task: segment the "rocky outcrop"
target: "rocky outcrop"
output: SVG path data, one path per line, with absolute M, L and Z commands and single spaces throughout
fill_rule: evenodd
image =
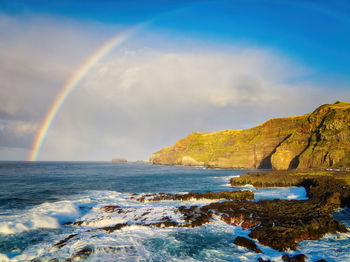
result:
M 200 199 L 204 197 L 211 199 L 230 199 L 230 201 L 216 202 L 202 206 L 179 206 L 171 209 L 174 214 L 180 215 L 184 218 L 178 221 L 168 213 L 164 213 L 156 219 L 154 215 L 160 212 L 156 209 L 146 208 L 141 212 L 133 207 L 125 207 L 114 205 L 99 207 L 106 214 L 97 219 L 100 219 L 118 214 L 123 216 L 134 212 L 133 218 L 127 222 L 88 230 L 101 230 L 111 233 L 129 226 L 138 225 L 153 227 L 197 227 L 220 220 L 230 225 L 240 226 L 244 229 L 250 230 L 249 237 L 258 241 L 259 243 L 279 251 L 285 251 L 289 249 L 296 250 L 298 241 L 312 239 L 318 239 L 329 233 L 348 232 L 347 227 L 334 219 L 332 212 L 341 207 L 350 206 L 350 172 L 338 172 L 312 171 L 302 172 L 298 171 L 275 171 L 269 172 L 265 171 L 245 174 L 238 178 L 231 179 L 231 186 L 240 185 L 247 182 L 260 187 L 275 185 L 284 186 L 296 185 L 305 187 L 308 196 L 308 200 L 261 200 L 257 202 L 243 200 L 244 198 L 253 199 L 253 193 L 249 191 L 236 191 L 178 194 L 166 194 L 162 193 L 145 195 L 132 194 L 130 198 L 141 202 L 146 200 L 151 201 Z M 254 241 L 247 238 L 240 237 L 236 239 L 235 244 L 249 248 L 256 252 L 260 252 Z M 68 242 L 79 239 L 79 235 L 73 234 L 53 245 L 60 249 Z M 77 221 L 65 224 L 67 225 L 84 227 L 96 222 L 96 217 L 86 221 Z M 289 261 L 302 261 L 291 257 Z M 150 212 L 152 219 L 148 220 Z
M 173 147 L 166 147 L 151 155 L 150 162 L 154 164 L 199 166 L 226 168 L 270 168 L 280 170 L 284 169 L 305 168 L 350 167 L 350 103 L 344 102 L 337 102 L 333 104 L 322 105 L 312 113 L 300 116 L 272 119 L 258 126 L 244 130 L 228 130 L 211 133 L 193 133 L 185 138 L 180 140 Z
M 255 187 L 280 187 L 301 186 L 306 189 L 308 200 L 325 205 L 331 205 L 339 207 L 350 207 L 350 172 L 328 171 L 319 170 L 315 171 L 309 170 L 296 170 L 288 171 L 284 170 L 282 171 L 262 171 L 243 174 L 239 177 L 235 177 L 230 179 L 231 186 L 242 186 L 248 184 L 252 185 Z
M 113 157 L 112 162 L 121 163 L 126 163 L 127 161 L 127 159 L 123 158 L 114 158 Z
M 282 256 L 282 260 L 285 262 L 305 262 L 305 258 L 306 260 L 307 258 L 308 257 L 303 254 L 299 254 L 294 256 L 290 256 L 286 254 Z
M 255 242 L 250 239 L 243 237 L 239 236 L 235 239 L 234 244 L 235 244 L 246 248 L 254 252 L 258 253 L 262 253 L 262 252 L 257 246 L 255 243 Z
M 139 196 L 135 195 L 131 196 L 131 198 L 140 202 L 151 201 L 174 200 L 188 201 L 193 199 L 197 200 L 204 199 L 224 199 L 233 201 L 248 200 L 254 200 L 254 193 L 249 190 L 241 190 L 237 191 L 233 191 L 213 192 L 209 191 L 205 193 L 197 193 L 193 192 L 185 194 L 157 193 L 148 194 L 144 194 Z

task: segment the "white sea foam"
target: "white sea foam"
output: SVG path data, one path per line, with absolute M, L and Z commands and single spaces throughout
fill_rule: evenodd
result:
M 0 253 L 0 261 L 4 262 L 11 261 L 8 257 L 7 255 L 3 254 Z
M 241 175 L 231 175 L 229 176 L 217 176 L 212 178 L 216 180 L 221 180 L 224 184 L 222 185 L 229 187 L 231 187 L 230 182 L 231 178 L 238 177 Z
M 10 216 L 0 216 L 0 234 L 10 234 L 19 233 L 25 231 L 37 229 L 42 228 L 59 228 L 61 223 L 67 222 L 80 216 L 80 213 L 77 206 L 74 202 L 70 201 L 61 201 L 53 203 L 44 203 L 36 207 L 29 210 L 24 213 Z

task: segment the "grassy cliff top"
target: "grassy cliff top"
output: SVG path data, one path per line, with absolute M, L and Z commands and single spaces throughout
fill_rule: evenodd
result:
M 303 115 L 299 115 L 284 117 L 272 118 L 256 126 L 250 128 L 244 129 L 231 129 L 212 132 L 194 132 L 190 134 L 193 135 L 198 135 L 207 137 L 209 137 L 207 136 L 228 134 L 239 133 L 267 126 L 268 125 L 275 125 L 284 124 L 284 122 L 289 122 L 294 120 L 294 121 L 306 119 L 308 117 L 313 114 L 316 114 L 321 110 L 329 109 L 342 110 L 350 109 L 350 103 L 348 102 L 342 101 L 338 101 L 333 104 L 324 104 L 320 106 L 315 110 L 311 113 L 308 113 Z

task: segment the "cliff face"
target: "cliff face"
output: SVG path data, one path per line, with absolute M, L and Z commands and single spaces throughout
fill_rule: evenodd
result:
M 199 165 L 222 168 L 265 168 L 282 169 L 323 167 L 350 167 L 350 103 L 341 102 L 330 105 L 323 105 L 316 109 L 313 113 L 300 116 L 272 119 L 258 126 L 244 130 L 228 130 L 211 133 L 193 133 L 185 138 L 180 140 L 173 147 L 166 147 L 151 155 L 150 162 L 154 164 L 181 165 Z

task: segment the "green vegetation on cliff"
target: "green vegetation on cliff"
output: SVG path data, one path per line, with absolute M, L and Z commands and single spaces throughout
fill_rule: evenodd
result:
M 224 168 L 270 168 L 278 170 L 300 168 L 324 168 L 333 167 L 346 168 L 350 167 L 350 103 L 344 102 L 337 102 L 333 104 L 322 105 L 313 112 L 307 115 L 273 119 L 255 127 L 244 130 L 228 130 L 211 133 L 193 133 L 185 138 L 180 140 L 172 147 L 166 147 L 151 155 L 150 160 L 153 164 L 201 166 Z

